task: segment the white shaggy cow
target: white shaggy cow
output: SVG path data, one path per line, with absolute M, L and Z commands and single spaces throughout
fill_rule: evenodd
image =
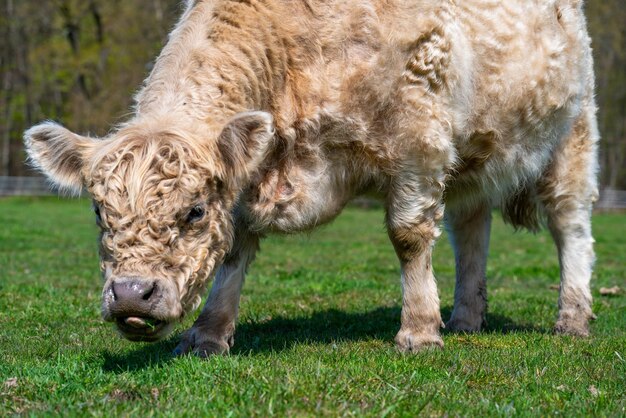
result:
M 196 308 L 214 270 L 217 275 L 203 311 L 176 350 L 204 355 L 227 351 L 231 348 L 244 275 L 264 233 L 304 231 L 334 219 L 351 198 L 365 192 L 378 194 L 385 203 L 388 232 L 401 264 L 403 299 L 398 348 L 410 351 L 443 344 L 439 331 L 442 325 L 437 289 L 431 265 L 431 252 L 443 214 L 455 248 L 457 275 L 454 309 L 447 328 L 462 331 L 479 331 L 486 312 L 485 270 L 492 208 L 498 205 L 512 225 L 536 229 L 544 216 L 557 245 L 561 269 L 561 286 L 556 333 L 588 336 L 588 319 L 592 317 L 590 286 L 593 258 L 590 213 L 596 194 L 596 127 L 590 43 L 580 0 L 199 0 L 190 2 L 136 99 L 134 117 L 103 140 L 80 136 L 50 122 L 27 130 L 24 140 L 31 160 L 61 188 L 77 191 L 86 186 L 92 196 L 101 235 L 101 266 L 105 280 L 102 308 L 104 319 L 116 322 L 123 335 L 132 340 L 156 340 L 165 336 L 184 314 Z

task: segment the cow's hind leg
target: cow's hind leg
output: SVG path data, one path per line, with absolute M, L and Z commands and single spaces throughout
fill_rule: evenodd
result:
M 436 177 L 408 174 L 399 177 L 393 187 L 388 205 L 387 214 L 388 232 L 401 264 L 402 299 L 401 327 L 395 339 L 399 350 L 412 352 L 431 347 L 443 347 L 443 341 L 438 330 L 442 325 L 437 287 L 433 273 L 431 258 L 432 247 L 435 239 L 439 233 L 437 225 L 443 214 L 441 198 L 443 187 Z
M 486 202 L 475 209 L 447 209 L 445 219 L 451 242 L 454 249 L 456 265 L 456 282 L 453 313 L 445 327 L 454 331 L 473 332 L 480 331 L 482 325 L 485 321 L 487 302 L 486 277 L 486 267 L 490 235 L 491 217 L 491 206 Z
M 206 357 L 213 354 L 227 353 L 234 343 L 234 337 L 235 325 L 238 314 L 240 295 L 247 268 L 253 260 L 258 249 L 259 237 L 249 232 L 240 224 L 236 229 L 235 239 L 233 248 L 220 267 L 203 310 L 191 328 L 184 334 L 180 343 L 174 352 L 177 356 L 191 352 L 201 357 Z
M 546 210 L 549 228 L 558 249 L 561 277 L 559 304 L 559 315 L 555 328 L 556 333 L 580 336 L 588 336 L 588 320 L 593 317 L 591 303 L 590 281 L 594 259 L 593 242 L 591 231 L 591 218 L 592 202 L 597 198 L 596 169 L 596 145 L 598 136 L 592 111 L 575 122 L 574 128 L 556 153 L 545 175 L 539 185 L 539 196 Z

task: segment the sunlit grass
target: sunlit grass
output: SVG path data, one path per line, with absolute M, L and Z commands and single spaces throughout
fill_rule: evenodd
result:
M 88 200 L 13 198 L 0 201 L 0 414 L 127 415 L 251 416 L 284 415 L 328 416 L 347 415 L 392 416 L 439 415 L 470 416 L 513 415 L 624 416 L 626 405 L 626 335 L 625 331 L 626 215 L 597 215 L 593 221 L 598 259 L 592 287 L 597 320 L 592 326 L 593 338 L 583 340 L 553 336 L 550 331 L 557 314 L 558 264 L 554 247 L 547 234 L 514 233 L 495 216 L 489 264 L 489 327 L 479 335 L 444 334 L 445 350 L 404 356 L 393 347 L 393 338 L 399 326 L 400 303 L 399 267 L 383 226 L 382 211 L 349 208 L 336 222 L 310 235 L 270 237 L 262 243 L 262 251 L 250 271 L 244 291 L 235 345 L 230 356 L 215 357 L 205 361 L 193 357 L 173 358 L 171 352 L 177 342 L 177 334 L 194 321 L 190 316 L 169 340 L 151 345 L 124 341 L 98 316 L 101 285 L 97 259 L 96 231 Z M 445 237 L 436 246 L 434 260 L 445 320 L 452 309 L 454 267 L 451 251 Z M 610 297 L 599 296 L 599 288 L 620 285 L 622 294 Z

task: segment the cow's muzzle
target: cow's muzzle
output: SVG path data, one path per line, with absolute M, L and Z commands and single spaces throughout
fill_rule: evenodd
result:
M 156 281 L 137 277 L 124 277 L 111 280 L 109 285 L 103 291 L 103 316 L 108 320 L 115 322 L 120 333 L 126 338 L 133 341 L 156 341 L 167 335 L 173 326 L 173 323 L 168 305 L 169 299 L 167 289 Z

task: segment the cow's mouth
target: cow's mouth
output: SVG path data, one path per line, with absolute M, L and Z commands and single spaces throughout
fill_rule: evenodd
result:
M 169 322 L 148 317 L 133 316 L 117 317 L 116 320 L 116 324 L 118 329 L 124 337 L 132 341 L 156 341 L 167 335 L 173 324 Z

